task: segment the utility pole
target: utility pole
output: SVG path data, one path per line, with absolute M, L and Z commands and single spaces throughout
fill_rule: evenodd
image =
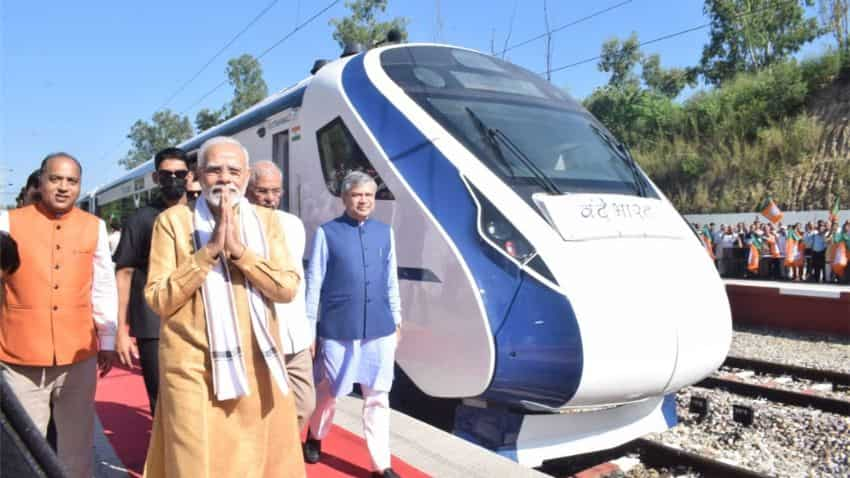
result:
M 440 0 L 435 0 L 435 24 L 434 43 L 441 43 L 443 40 L 443 21 L 441 13 L 441 4 Z
M 551 82 L 551 60 L 552 56 L 551 47 L 551 42 L 552 38 L 551 29 L 549 21 L 548 9 L 547 0 L 543 0 L 543 9 L 546 32 L 545 64 L 546 66 L 546 79 Z

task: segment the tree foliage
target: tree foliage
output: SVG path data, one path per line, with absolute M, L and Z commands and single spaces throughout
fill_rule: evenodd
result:
M 673 101 L 685 86 L 695 84 L 697 70 L 690 68 L 663 68 L 659 54 L 646 55 L 641 51 L 638 36 L 633 33 L 628 39 L 622 40 L 615 38 L 608 40 L 603 44 L 598 69 L 611 75 L 606 86 L 597 89 L 584 102 L 585 106 L 618 137 L 630 146 L 665 135 L 671 124 L 677 121 L 678 109 Z
M 228 61 L 227 72 L 229 82 L 234 89 L 234 95 L 229 105 L 227 119 L 235 116 L 248 109 L 268 96 L 268 88 L 263 76 L 262 67 L 257 59 L 247 53 Z
M 195 125 L 198 131 L 204 131 L 226 120 L 235 116 L 248 109 L 268 96 L 268 88 L 263 76 L 263 70 L 258 60 L 248 53 L 229 60 L 226 70 L 229 84 L 233 87 L 233 98 L 220 109 L 214 109 L 204 108 L 197 113 L 195 119 Z
M 161 149 L 178 144 L 193 136 L 193 129 L 188 117 L 179 115 L 167 109 L 154 113 L 151 122 L 136 120 L 127 136 L 132 142 L 132 147 L 118 163 L 129 170 L 150 159 Z
M 197 112 L 195 119 L 195 127 L 198 132 L 203 132 L 222 122 L 227 117 L 227 112 L 225 108 L 215 110 L 204 108 Z
M 698 69 L 694 68 L 674 68 L 666 69 L 661 66 L 660 56 L 657 53 L 644 57 L 641 63 L 642 69 L 642 77 L 644 82 L 649 89 L 668 98 L 676 98 L 686 86 L 691 86 L 695 84 L 698 76 Z
M 699 68 L 663 68 L 660 56 L 641 53 L 637 37 L 633 35 L 624 40 L 614 39 L 604 42 L 598 68 L 610 74 L 609 81 L 584 100 L 584 105 L 613 133 L 631 148 L 636 159 L 680 210 L 687 212 L 713 212 L 750 211 L 769 192 L 788 209 L 827 208 L 837 193 L 845 203 L 850 197 L 850 128 L 844 119 L 848 113 L 835 104 L 850 104 L 850 92 L 841 81 L 844 54 L 839 50 L 829 51 L 820 56 L 802 61 L 787 57 L 777 58 L 762 67 L 737 72 L 715 87 L 702 90 L 681 101 L 676 100 L 685 86 L 694 86 Z
M 719 84 L 730 79 L 740 72 L 752 72 L 783 60 L 820 34 L 816 18 L 805 18 L 805 7 L 814 5 L 814 0 L 785 1 L 769 0 L 705 0 L 704 11 L 711 21 L 710 40 L 704 47 L 701 62 L 702 73 L 708 83 Z
M 850 47 L 850 1 L 846 0 L 819 0 L 818 4 L 821 23 L 825 31 L 831 33 L 834 37 L 838 47 L 841 51 L 846 53 Z
M 603 72 L 610 73 L 609 86 L 619 87 L 636 85 L 640 82 L 634 71 L 636 65 L 640 62 L 642 55 L 640 50 L 638 38 L 636 33 L 632 33 L 628 39 L 622 41 L 617 38 L 613 38 L 608 40 L 603 43 L 602 48 L 601 57 L 598 63 L 598 69 Z
M 378 21 L 377 15 L 386 11 L 388 0 L 355 0 L 344 3 L 350 11 L 350 15 L 341 19 L 331 19 L 330 24 L 335 27 L 333 37 L 342 49 L 347 44 L 357 43 L 368 49 L 378 42 L 385 40 L 388 32 L 394 29 L 400 32 L 402 41 L 407 39 L 407 26 L 410 20 L 400 16 L 388 21 Z

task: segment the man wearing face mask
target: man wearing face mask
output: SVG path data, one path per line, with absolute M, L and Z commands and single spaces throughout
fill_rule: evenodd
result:
M 160 320 L 144 300 L 144 288 L 147 278 L 150 246 L 153 227 L 156 217 L 164 210 L 174 205 L 186 203 L 186 186 L 192 179 L 188 166 L 188 160 L 185 152 L 178 148 L 166 148 L 156 153 L 153 179 L 160 187 L 161 199 L 141 208 L 128 218 L 113 258 L 116 268 L 116 275 L 119 297 L 118 331 L 116 339 L 116 350 L 122 364 L 130 367 L 134 358 L 140 361 L 152 415 L 154 411 L 158 392 L 158 353 Z M 136 337 L 135 345 L 130 337 Z

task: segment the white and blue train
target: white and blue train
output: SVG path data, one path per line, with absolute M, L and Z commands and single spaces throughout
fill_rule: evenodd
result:
M 309 239 L 319 224 L 340 214 L 339 180 L 348 170 L 361 169 L 374 175 L 380 185 L 374 217 L 391 224 L 396 232 L 405 335 L 397 354 L 398 366 L 422 394 L 455 400 L 453 432 L 532 467 L 548 459 L 607 449 L 676 423 L 674 392 L 711 374 L 723 361 L 731 340 L 731 315 L 724 287 L 700 242 L 668 200 L 635 163 L 627 150 L 575 100 L 539 77 L 512 64 L 468 49 L 432 44 L 399 44 L 384 46 L 317 65 L 308 78 L 179 146 L 193 152 L 209 137 L 233 135 L 247 147 L 252 161 L 270 159 L 283 169 L 286 193 L 281 207 L 303 218 Z M 117 201 L 136 207 L 152 193 L 152 161 L 82 198 L 82 206 L 101 212 Z

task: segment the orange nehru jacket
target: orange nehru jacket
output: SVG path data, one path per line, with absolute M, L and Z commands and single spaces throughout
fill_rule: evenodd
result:
M 18 242 L 21 266 L 14 274 L 4 277 L 5 299 L 0 317 L 0 362 L 33 366 L 67 365 L 87 359 L 97 353 L 97 337 L 92 311 L 93 258 L 98 241 L 99 224 L 97 217 L 75 208 L 61 217 L 53 217 L 34 205 L 9 211 L 10 234 Z

